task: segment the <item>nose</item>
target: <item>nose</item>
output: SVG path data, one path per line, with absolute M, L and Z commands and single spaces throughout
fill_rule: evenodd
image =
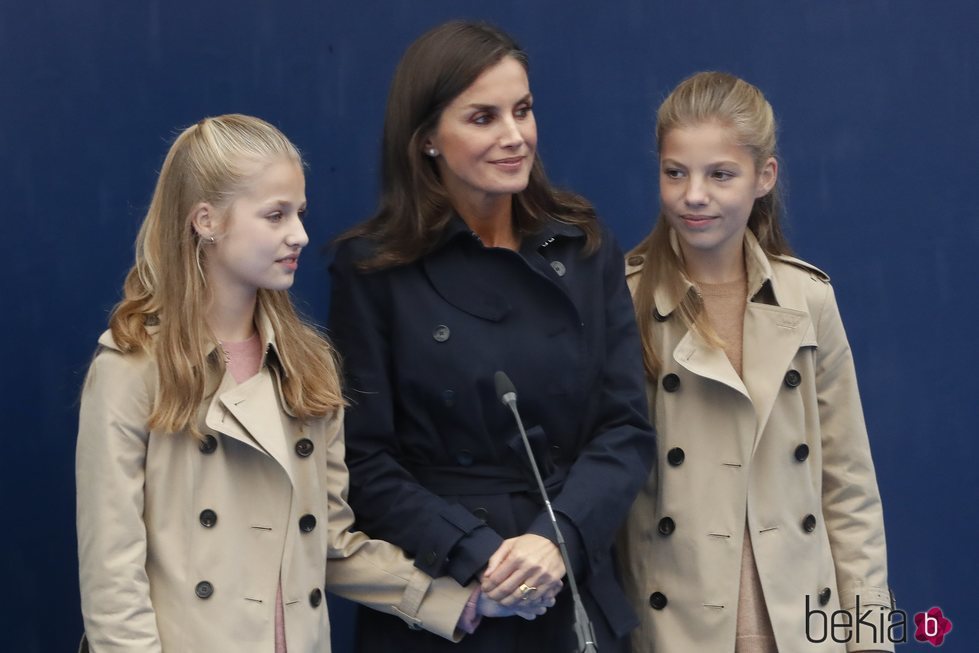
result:
M 506 116 L 500 121 L 503 127 L 503 130 L 500 136 L 500 145 L 505 148 L 510 149 L 515 149 L 522 145 L 525 141 L 524 136 L 516 120 L 511 116 Z
M 706 185 L 695 176 L 691 176 L 687 182 L 684 194 L 684 201 L 689 206 L 701 206 L 706 205 L 708 201 Z
M 302 221 L 298 216 L 294 216 L 292 223 L 292 227 L 287 235 L 286 244 L 290 247 L 299 249 L 304 247 L 308 244 L 309 240 L 308 236 Z

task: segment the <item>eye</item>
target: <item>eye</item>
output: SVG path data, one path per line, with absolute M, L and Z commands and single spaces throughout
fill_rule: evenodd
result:
M 265 216 L 268 221 L 275 223 L 279 222 L 283 219 L 283 214 L 279 211 L 275 211 L 270 213 Z
M 306 217 L 308 209 L 306 207 L 300 208 L 297 213 L 297 215 L 300 220 L 300 221 L 304 221 Z
M 485 112 L 481 112 L 476 114 L 471 118 L 471 122 L 478 125 L 487 125 L 493 120 L 493 116 L 489 113 Z
M 529 116 L 532 112 L 532 105 L 528 104 L 519 107 L 514 111 L 514 115 L 519 119 L 523 119 Z
M 677 168 L 664 168 L 662 174 L 666 177 L 670 179 L 680 179 L 683 175 L 683 171 Z
M 733 178 L 735 174 L 728 171 L 721 170 L 717 170 L 712 173 L 713 178 L 719 181 L 726 181 Z

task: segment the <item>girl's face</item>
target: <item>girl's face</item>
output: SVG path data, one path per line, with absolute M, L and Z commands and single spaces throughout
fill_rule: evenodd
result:
M 303 171 L 298 161 L 281 157 L 260 168 L 244 189 L 223 212 L 223 218 L 214 230 L 215 242 L 209 248 L 206 263 L 208 283 L 232 295 L 252 295 L 259 289 L 284 290 L 292 286 L 300 252 L 309 241 L 302 222 L 306 209 L 305 185 Z
M 732 128 L 713 122 L 686 127 L 678 127 L 665 132 L 660 152 L 660 195 L 662 211 L 671 227 L 676 231 L 686 260 L 713 265 L 740 265 L 744 233 L 755 201 L 773 189 L 777 174 L 777 162 L 771 157 L 757 171 L 750 150 L 736 143 Z
M 437 163 L 443 183 L 454 205 L 480 206 L 498 196 L 515 194 L 526 188 L 535 156 L 537 136 L 528 79 L 524 67 L 512 57 L 504 57 L 501 61 L 483 72 L 474 82 L 444 109 L 434 132 L 424 146 L 427 155 L 433 147 L 437 152 Z

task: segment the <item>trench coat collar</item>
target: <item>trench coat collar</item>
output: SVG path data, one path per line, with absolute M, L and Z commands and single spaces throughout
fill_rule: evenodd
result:
M 263 359 L 257 374 L 238 385 L 227 369 L 206 411 L 205 423 L 208 428 L 226 435 L 267 454 L 278 462 L 295 486 L 296 480 L 291 452 L 291 431 L 285 427 L 287 418 L 283 413 L 291 415 L 281 394 L 280 375 L 284 373 L 279 362 L 275 336 L 270 318 L 259 305 L 256 310 L 256 325 L 264 346 Z
M 457 240 L 462 239 L 478 242 L 478 238 L 460 216 L 456 215 L 449 222 L 440 238 L 438 247 L 421 259 L 422 268 L 431 283 L 444 300 L 463 311 L 479 318 L 497 322 L 501 321 L 513 310 L 509 300 L 497 287 L 485 279 L 478 262 L 472 258 L 466 247 L 458 246 Z M 560 237 L 576 238 L 583 237 L 584 233 L 579 227 L 550 219 L 542 223 L 540 229 L 523 237 L 519 252 L 525 256 L 549 245 Z
M 742 377 L 738 376 L 723 351 L 709 345 L 692 330 L 688 330 L 674 350 L 673 357 L 678 364 L 695 374 L 728 385 L 750 399 L 755 410 L 757 426 L 752 449 L 756 446 L 770 416 L 787 371 L 800 347 L 816 344 L 815 332 L 803 298 L 794 296 L 779 280 L 768 257 L 750 231 L 745 232 L 745 258 L 748 292 L 744 321 L 742 356 Z M 658 312 L 665 315 L 673 312 L 682 300 L 685 292 L 696 292 L 694 284 L 684 275 L 677 292 L 660 283 L 654 292 Z M 671 232 L 671 244 L 679 255 L 679 246 L 675 233 Z

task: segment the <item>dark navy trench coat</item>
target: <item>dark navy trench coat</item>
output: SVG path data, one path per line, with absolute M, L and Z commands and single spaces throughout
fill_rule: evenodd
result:
M 639 341 L 621 253 L 610 233 L 603 228 L 601 249 L 584 257 L 584 234 L 579 228 L 552 220 L 539 233 L 523 236 L 520 251 L 485 247 L 460 218 L 453 219 L 433 252 L 409 265 L 364 273 L 355 265 L 372 251 L 368 240 L 356 239 L 340 244 L 331 268 L 332 290 L 329 331 L 343 358 L 349 407 L 346 413 L 347 460 L 350 470 L 350 499 L 360 528 L 373 537 L 394 542 L 416 559 L 416 566 L 433 576 L 450 575 L 463 584 L 472 581 L 504 539 L 530 532 L 555 540 L 511 412 L 496 397 L 493 373 L 505 370 L 517 389 L 518 403 L 603 651 L 619 650 L 637 621 L 616 579 L 612 549 L 614 537 L 652 465 L 656 442 L 647 412 Z M 574 648 L 571 598 L 566 588 L 549 614 L 530 622 L 517 618 L 484 620 L 475 634 L 456 645 L 423 632 L 411 631 L 399 620 L 366 610 L 359 615 L 358 646 L 361 651 L 562 651 Z

